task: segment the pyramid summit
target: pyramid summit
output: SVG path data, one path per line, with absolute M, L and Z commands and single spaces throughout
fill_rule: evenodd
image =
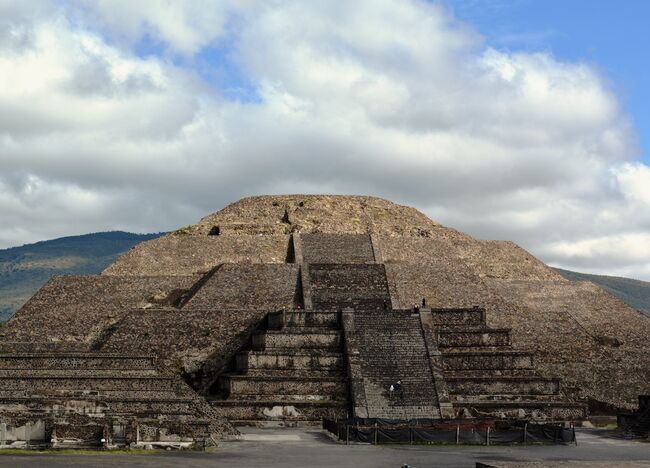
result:
M 139 443 L 201 443 L 233 433 L 232 424 L 291 423 L 350 417 L 379 418 L 578 420 L 592 412 L 634 409 L 638 395 L 649 392 L 650 319 L 591 283 L 570 282 L 510 241 L 481 241 L 436 223 L 415 209 L 367 196 L 288 195 L 244 198 L 192 225 L 134 247 L 98 276 L 54 277 L 6 324 L 0 337 L 0 368 L 4 382 L 0 406 L 0 419 L 9 427 L 21 429 L 28 419 L 43 440 L 56 440 L 63 433 L 76 440 L 90 440 L 108 431 L 117 445 L 135 440 Z M 401 395 L 394 399 L 388 388 L 399 379 Z

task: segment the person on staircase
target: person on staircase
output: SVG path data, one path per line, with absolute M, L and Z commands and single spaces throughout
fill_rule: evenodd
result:
M 404 394 L 402 386 L 402 382 L 399 378 L 395 384 L 394 389 L 395 394 L 402 400 L 404 399 Z

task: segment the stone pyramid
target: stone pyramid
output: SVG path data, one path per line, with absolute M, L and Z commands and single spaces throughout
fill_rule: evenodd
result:
M 44 441 L 65 414 L 81 413 L 102 404 L 96 420 L 108 427 L 160 427 L 154 435 L 137 434 L 137 442 L 205 441 L 229 432 L 228 422 L 314 422 L 323 417 L 436 418 L 508 418 L 573 420 L 585 417 L 587 411 L 600 412 L 634 408 L 639 394 L 650 392 L 650 319 L 592 284 L 569 282 L 512 242 L 479 240 L 434 222 L 416 210 L 373 197 L 290 195 L 246 198 L 169 235 L 136 246 L 98 276 L 52 278 L 2 329 L 0 339 L 0 373 L 6 384 L 0 399 L 0 417 L 16 434 L 24 421 L 16 415 L 32 414 L 34 423 L 41 421 Z M 150 357 L 149 376 L 176 378 L 166 394 L 156 394 L 129 365 L 119 366 L 117 361 Z M 101 381 L 92 364 L 85 365 L 87 380 L 79 379 L 66 362 L 75 356 L 90 360 L 113 357 L 107 376 L 113 383 Z M 175 416 L 156 412 L 155 399 L 186 398 L 186 407 Z M 151 399 L 131 408 L 107 397 L 137 398 Z M 68 382 L 54 391 L 48 381 L 56 375 Z M 388 390 L 399 379 L 402 383 L 398 393 Z M 141 378 L 128 380 L 129 372 Z

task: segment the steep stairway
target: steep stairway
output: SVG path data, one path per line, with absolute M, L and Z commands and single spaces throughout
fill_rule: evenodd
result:
M 362 374 L 368 413 L 368 417 L 392 419 L 441 418 L 433 377 L 419 315 L 406 311 L 372 312 L 354 312 L 354 328 L 362 364 Z M 395 384 L 400 379 L 402 383 L 402 391 L 391 395 L 389 389 L 391 384 Z
M 238 353 L 236 357 L 236 371 L 220 376 L 219 383 L 221 394 L 210 399 L 212 405 L 231 421 L 240 424 L 263 425 L 288 425 L 318 423 L 324 418 L 346 418 L 349 410 L 347 381 L 342 346 L 342 335 L 339 314 L 334 312 L 285 311 L 268 314 L 266 329 L 252 335 L 250 349 Z

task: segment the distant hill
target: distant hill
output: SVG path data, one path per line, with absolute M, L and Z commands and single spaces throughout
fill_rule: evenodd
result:
M 141 242 L 159 237 L 162 233 L 145 235 L 115 231 L 60 238 L 12 248 L 0 250 L 0 321 L 6 320 L 17 310 L 53 275 L 72 274 L 97 274 L 113 262 L 121 254 Z
M 574 281 L 589 281 L 605 289 L 625 302 L 629 305 L 650 316 L 650 282 L 643 281 L 620 277 L 588 274 L 575 272 L 557 268 L 553 268 L 559 273 L 567 279 Z
M 72 274 L 98 274 L 123 253 L 141 242 L 157 238 L 165 233 L 145 234 L 138 234 L 116 231 L 67 237 L 6 249 L 0 251 L 0 321 L 6 320 L 17 310 L 53 275 Z M 602 287 L 645 314 L 650 315 L 650 282 L 617 277 L 586 274 L 555 268 L 559 273 L 571 281 L 590 281 Z

